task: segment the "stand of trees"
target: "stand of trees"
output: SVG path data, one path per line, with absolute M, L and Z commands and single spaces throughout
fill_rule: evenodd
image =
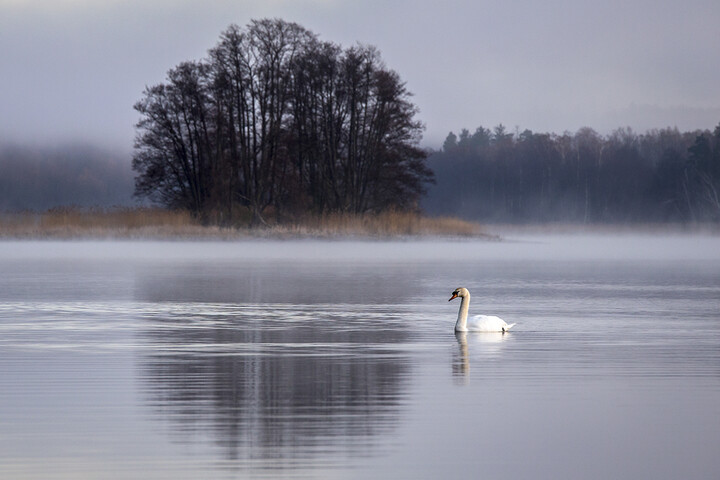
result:
M 172 208 L 186 208 L 200 216 L 213 215 L 222 223 L 231 222 L 239 205 L 250 210 L 254 222 L 264 222 L 263 215 L 270 208 L 279 216 L 310 212 L 369 212 L 392 208 L 415 208 L 433 174 L 425 165 L 426 153 L 418 147 L 423 126 L 415 118 L 417 110 L 398 74 L 386 68 L 374 47 L 357 46 L 343 49 L 332 43 L 320 41 L 314 34 L 294 23 L 267 19 L 253 21 L 244 29 L 234 25 L 228 28 L 205 60 L 197 62 L 185 62 L 169 71 L 166 83 L 147 88 L 135 109 L 141 114 L 133 163 L 136 176 L 136 195 L 152 199 Z
M 472 134 L 464 128 L 458 136 L 451 132 L 445 140 L 442 150 L 431 155 L 427 163 L 435 171 L 437 183 L 423 204 L 428 212 L 437 214 L 452 211 L 465 218 L 497 222 L 699 222 L 720 222 L 720 125 L 713 131 L 680 132 L 676 129 L 654 130 L 640 136 L 629 129 L 619 129 L 605 137 L 585 127 L 574 134 L 537 134 L 528 130 L 512 134 L 500 125 L 491 130 L 479 127 Z

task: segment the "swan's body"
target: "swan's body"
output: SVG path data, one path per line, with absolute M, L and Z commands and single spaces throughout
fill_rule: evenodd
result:
M 466 332 L 470 331 L 481 332 L 506 332 L 516 324 L 508 324 L 503 320 L 497 316 L 481 315 L 476 315 L 468 320 L 468 314 L 470 299 L 470 292 L 465 288 L 457 288 L 453 293 L 449 301 L 460 296 L 461 302 L 455 327 L 455 332 Z

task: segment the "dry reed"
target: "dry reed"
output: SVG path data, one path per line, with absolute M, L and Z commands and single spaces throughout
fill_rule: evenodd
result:
M 439 218 L 425 217 L 416 213 L 395 211 L 390 211 L 377 214 L 365 214 L 361 215 L 347 214 L 328 214 L 316 216 L 309 216 L 288 225 L 279 225 L 270 229 L 279 232 L 285 232 L 290 235 L 330 237 L 362 236 L 379 237 L 426 236 L 486 236 L 478 224 L 454 218 L 443 217 Z
M 0 214 L 0 237 L 13 238 L 128 238 L 188 236 L 202 235 L 208 227 L 201 226 L 188 212 L 149 208 L 87 209 L 60 208 L 41 213 L 32 212 L 10 213 Z
M 234 228 L 204 225 L 186 211 L 175 211 L 153 208 L 80 209 L 72 208 L 61 208 L 44 212 L 0 213 L 0 238 L 56 238 L 63 239 L 96 238 L 203 239 L 234 239 L 251 237 L 304 238 L 338 238 L 347 237 L 388 238 L 408 236 L 462 236 L 487 237 L 478 224 L 454 218 L 428 218 L 415 213 L 393 211 L 377 214 L 354 215 L 348 214 L 330 214 L 305 217 L 297 221 L 253 228 L 246 225 Z

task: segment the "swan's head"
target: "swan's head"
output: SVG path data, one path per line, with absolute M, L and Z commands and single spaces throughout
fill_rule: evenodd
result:
M 447 301 L 450 301 L 458 297 L 465 297 L 469 296 L 469 292 L 466 288 L 460 287 L 453 291 L 451 298 Z

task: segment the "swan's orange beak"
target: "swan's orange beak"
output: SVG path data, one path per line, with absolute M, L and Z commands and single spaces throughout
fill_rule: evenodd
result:
M 454 293 L 453 293 L 451 297 L 448 301 L 454 300 L 453 299 L 458 297 L 458 295 Z

